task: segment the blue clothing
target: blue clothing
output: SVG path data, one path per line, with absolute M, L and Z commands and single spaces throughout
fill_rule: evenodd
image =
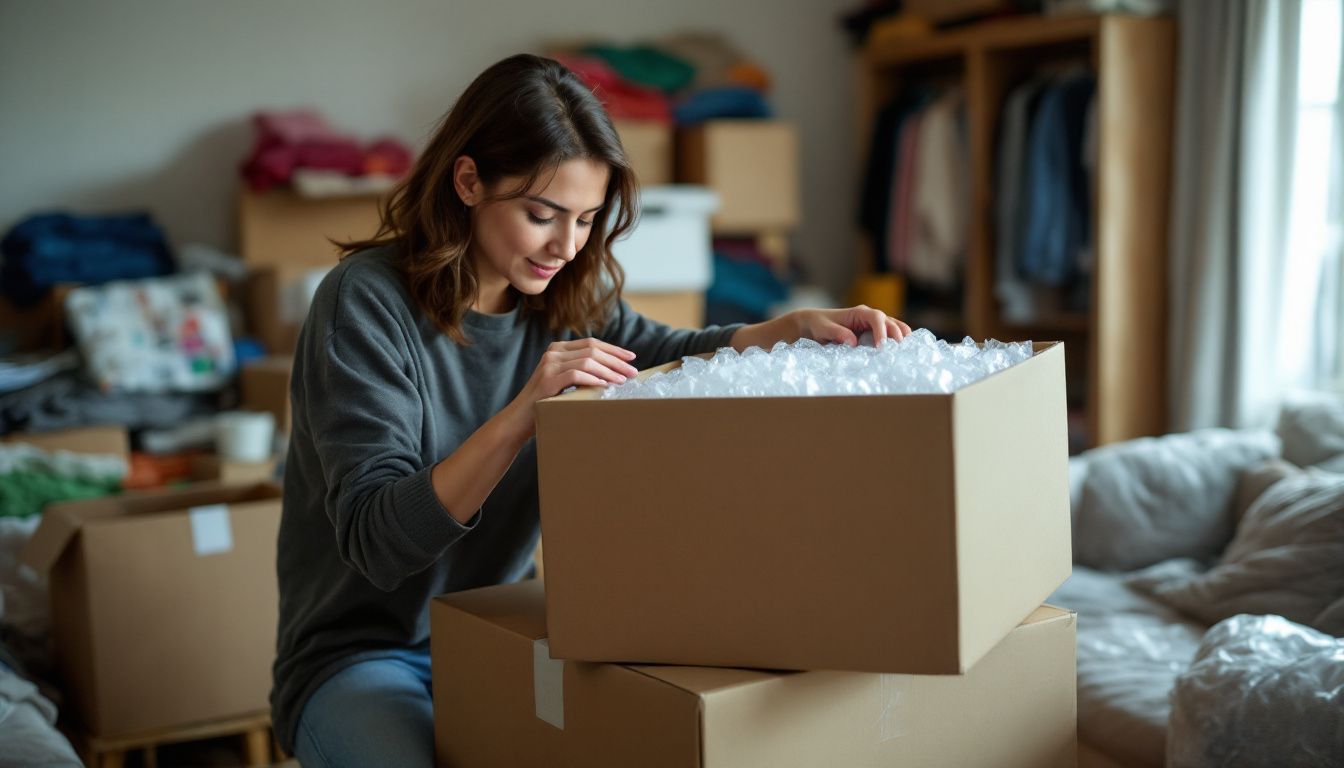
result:
M 1095 77 L 1081 74 L 1066 77 L 1047 87 L 1042 95 L 1030 130 L 1027 164 L 1027 210 L 1022 243 L 1016 253 L 1019 274 L 1035 283 L 1054 286 L 1064 285 L 1076 276 L 1079 254 L 1086 248 L 1091 238 L 1089 181 L 1081 159 L 1087 106 L 1095 91 Z
M 175 265 L 164 234 L 148 214 L 90 216 L 50 213 L 31 216 L 13 227 L 0 242 L 0 286 L 6 298 L 19 307 L 31 306 L 43 299 L 54 284 L 66 282 L 94 285 L 114 280 L 152 277 L 172 273 Z
M 397 650 L 348 666 L 328 679 L 310 697 L 299 718 L 294 753 L 303 768 L 334 768 L 376 766 L 415 768 L 434 768 L 434 739 L 430 657 L 427 648 Z
M 744 86 L 721 86 L 701 89 L 691 93 L 676 104 L 673 109 L 674 120 L 679 125 L 692 125 L 715 119 L 764 119 L 772 117 L 772 112 L 763 94 L 756 89 Z

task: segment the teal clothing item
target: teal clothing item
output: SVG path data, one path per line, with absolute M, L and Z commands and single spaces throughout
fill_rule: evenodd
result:
M 320 284 L 298 342 L 291 382 L 292 428 L 285 470 L 277 569 L 280 594 L 278 638 L 271 703 L 277 733 L 285 750 L 293 752 L 296 723 L 306 701 L 328 679 L 346 667 L 428 642 L 428 602 L 438 594 L 519 580 L 529 575 L 539 527 L 535 440 L 527 442 L 482 507 L 462 525 L 444 509 L 431 487 L 430 470 L 520 392 L 551 342 L 576 338 L 572 333 L 550 331 L 543 317 L 517 305 L 509 314 L 491 315 L 468 311 L 463 322 L 470 345 L 453 343 L 415 304 L 388 249 L 376 249 L 347 257 Z M 605 326 L 592 335 L 636 353 L 635 366 L 644 368 L 727 345 L 736 326 L 679 331 L 637 315 L 623 301 Z
M 596 45 L 584 48 L 581 53 L 602 59 L 623 78 L 631 83 L 657 89 L 666 93 L 672 93 L 687 87 L 695 78 L 695 70 L 692 65 L 679 58 L 652 47 L 644 46 L 621 47 Z

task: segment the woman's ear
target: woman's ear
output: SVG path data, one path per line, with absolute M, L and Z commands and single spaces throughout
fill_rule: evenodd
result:
M 484 198 L 484 187 L 479 178 L 474 160 L 468 156 L 463 155 L 454 160 L 453 177 L 454 188 L 461 200 L 469 207 L 474 206 Z

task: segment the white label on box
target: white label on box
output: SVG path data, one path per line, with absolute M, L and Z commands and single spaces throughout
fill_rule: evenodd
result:
M 902 722 L 902 712 L 905 706 L 904 695 L 899 682 L 901 675 L 883 674 L 880 677 L 880 713 L 878 723 L 879 741 L 884 742 L 905 735 L 905 729 Z
M 195 507 L 188 509 L 191 526 L 194 551 L 197 556 L 203 556 L 226 553 L 232 550 L 233 544 L 230 518 L 227 505 L 222 504 Z
M 537 717 L 559 729 L 564 730 L 563 670 L 565 661 L 550 658 L 548 638 L 534 640 L 533 649 L 533 673 L 535 712 Z

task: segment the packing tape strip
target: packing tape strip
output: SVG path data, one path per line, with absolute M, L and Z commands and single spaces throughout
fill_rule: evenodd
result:
M 897 738 L 905 735 L 901 714 L 905 706 L 904 693 L 899 683 L 900 676 L 892 674 L 881 674 L 879 687 L 880 703 L 880 712 L 878 720 L 879 741 L 883 742 Z
M 533 647 L 533 673 L 535 713 L 538 718 L 559 729 L 564 730 L 564 706 L 563 685 L 564 661 L 550 658 L 548 638 L 534 640 Z

